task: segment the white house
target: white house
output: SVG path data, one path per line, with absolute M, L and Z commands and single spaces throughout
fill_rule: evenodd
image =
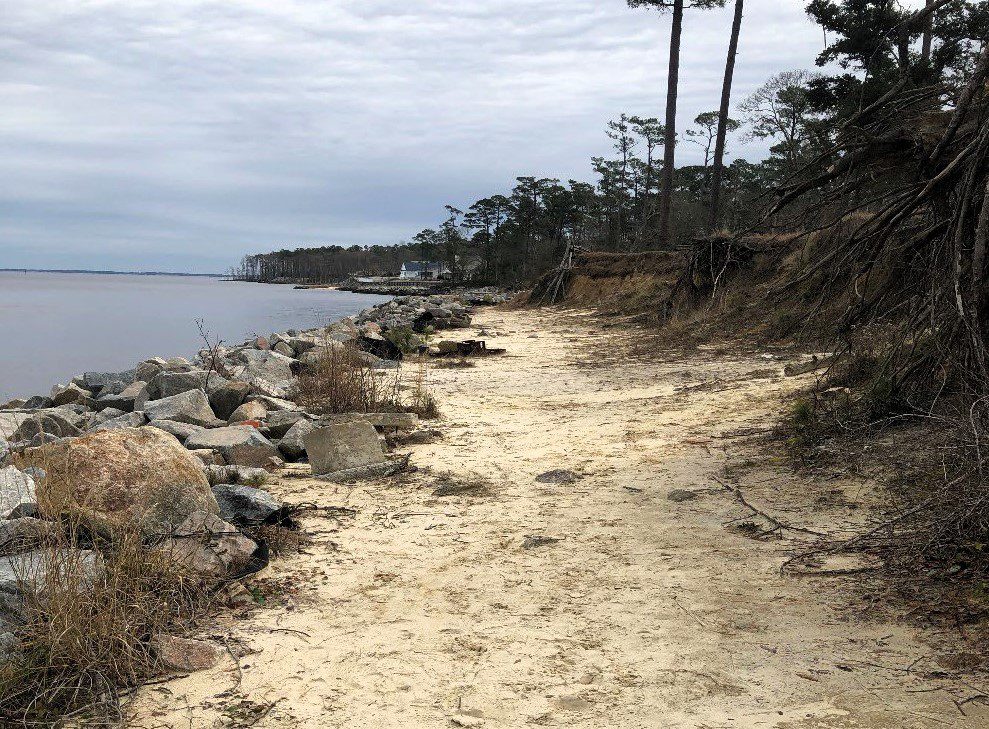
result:
M 402 264 L 400 274 L 400 279 L 410 279 L 433 280 L 449 276 L 450 272 L 449 268 L 444 264 L 440 262 L 416 261 L 410 261 Z

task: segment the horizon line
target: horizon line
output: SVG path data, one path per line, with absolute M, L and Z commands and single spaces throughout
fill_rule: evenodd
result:
M 229 275 L 221 273 L 205 273 L 162 271 L 126 271 L 91 269 L 61 269 L 18 267 L 2 267 L 0 272 L 47 273 L 99 274 L 104 275 L 128 275 L 187 276 L 210 277 L 220 278 Z

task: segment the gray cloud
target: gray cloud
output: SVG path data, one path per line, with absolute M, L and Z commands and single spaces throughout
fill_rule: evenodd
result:
M 305 242 L 392 243 L 437 220 L 445 203 L 464 204 L 481 195 L 509 189 L 516 174 L 588 178 L 590 156 L 607 152 L 604 123 L 622 112 L 662 115 L 669 20 L 655 12 L 629 10 L 623 0 L 286 0 L 87 0 L 4 0 L 0 25 L 0 266 L 91 267 L 223 270 L 246 252 Z M 777 70 L 811 66 L 823 40 L 803 14 L 803 0 L 749 0 L 735 88 L 739 100 Z M 685 26 L 680 124 L 717 105 L 730 10 L 689 13 Z M 758 158 L 762 148 L 734 149 L 735 153 Z M 698 151 L 684 144 L 681 158 L 694 160 Z

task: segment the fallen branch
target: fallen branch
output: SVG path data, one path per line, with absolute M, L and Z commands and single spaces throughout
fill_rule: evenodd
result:
M 781 520 L 756 507 L 746 500 L 740 489 L 725 482 L 714 475 L 713 479 L 720 484 L 723 488 L 732 493 L 740 504 L 768 522 L 774 526 L 774 528 L 764 533 L 770 533 L 773 531 L 781 531 L 786 530 L 809 534 L 814 536 L 825 537 L 823 533 L 804 527 L 795 526 Z

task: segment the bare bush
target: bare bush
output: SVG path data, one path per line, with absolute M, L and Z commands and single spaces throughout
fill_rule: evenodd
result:
M 956 85 L 912 86 L 907 73 L 879 99 L 842 125 L 834 144 L 779 191 L 780 199 L 769 215 L 777 218 L 794 209 L 796 217 L 787 223 L 815 234 L 833 232 L 827 243 L 776 288 L 780 296 L 810 290 L 822 302 L 838 300 L 846 303 L 838 322 L 848 362 L 859 360 L 864 349 L 869 350 L 872 366 L 850 402 L 824 419 L 847 423 L 856 418 L 869 425 L 917 418 L 930 423 L 941 440 L 929 456 L 934 468 L 873 526 L 850 540 L 821 547 L 830 550 L 879 547 L 901 564 L 963 560 L 976 572 L 989 569 L 982 547 L 989 532 L 989 488 L 986 481 L 989 412 L 985 393 L 989 387 L 989 170 L 989 99 L 984 88 L 989 75 L 989 45 L 983 47 L 970 74 Z M 803 407 L 797 414 L 801 430 L 813 440 L 821 430 L 822 408 Z M 871 339 L 882 344 L 862 346 Z
M 295 388 L 295 401 L 309 412 L 316 414 L 367 412 L 414 412 L 425 418 L 438 417 L 438 407 L 434 396 L 429 392 L 426 381 L 428 369 L 424 359 L 417 360 L 415 374 L 410 388 L 404 383 L 401 369 L 383 371 L 375 370 L 360 351 L 346 347 L 322 347 L 313 363 L 298 375 Z
M 359 351 L 346 347 L 322 347 L 314 362 L 297 377 L 295 400 L 308 411 L 317 414 L 356 412 L 369 412 L 397 409 L 394 404 L 398 398 L 398 375 L 387 376 L 375 371 Z

